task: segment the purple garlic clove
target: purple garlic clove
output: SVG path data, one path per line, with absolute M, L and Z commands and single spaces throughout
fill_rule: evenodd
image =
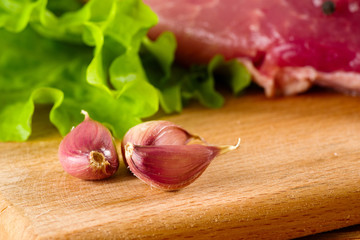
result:
M 85 120 L 68 133 L 61 142 L 59 148 L 58 155 L 61 165 L 66 172 L 75 177 L 86 180 L 97 180 L 107 178 L 115 174 L 119 166 L 119 161 L 113 137 L 108 129 L 100 123 L 91 119 L 86 111 L 81 111 L 85 116 Z
M 129 130 L 124 139 L 122 145 L 124 159 L 129 168 L 134 175 L 149 185 L 165 190 L 177 190 L 186 187 L 197 179 L 205 170 L 214 158 L 219 155 L 238 148 L 240 142 L 234 146 L 218 146 L 195 144 L 185 145 L 193 138 L 203 140 L 199 137 L 191 134 L 182 128 L 168 121 L 152 121 L 140 124 Z

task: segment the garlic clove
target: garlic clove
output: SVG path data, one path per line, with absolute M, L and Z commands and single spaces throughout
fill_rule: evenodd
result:
M 181 127 L 169 121 L 161 120 L 153 120 L 155 121 L 150 121 L 139 124 L 131 128 L 126 134 L 123 139 L 124 143 L 130 142 L 134 144 L 141 145 L 182 145 L 188 143 L 192 139 L 203 139 L 196 135 L 190 133 Z
M 126 160 L 131 172 L 140 179 L 151 186 L 165 190 L 177 190 L 186 187 L 197 179 L 205 170 L 214 158 L 219 155 L 238 148 L 240 142 L 234 146 L 214 146 L 194 144 L 190 145 L 155 145 L 151 146 L 135 145 L 129 142 L 124 146 Z
M 157 145 L 183 145 L 187 143 L 192 140 L 199 140 L 205 142 L 201 137 L 190 133 L 181 127 L 169 121 L 161 120 L 154 120 L 141 123 L 129 129 L 125 135 L 121 143 L 121 150 L 123 159 L 126 159 L 124 152 L 124 146 L 129 142 L 133 144 L 146 146 Z M 128 162 L 124 161 L 126 166 Z
M 86 180 L 94 180 L 103 179 L 112 176 L 117 170 L 119 166 L 119 161 L 113 137 L 108 129 L 100 123 L 91 119 L 86 111 L 81 111 L 85 116 L 84 121 L 70 131 L 61 142 L 59 146 L 58 155 L 61 165 L 66 172 L 75 177 Z
M 135 176 L 152 186 L 165 190 L 177 190 L 187 186 L 196 180 L 205 170 L 214 158 L 219 155 L 235 149 L 239 147 L 240 141 L 234 146 L 214 146 L 207 144 L 204 139 L 196 135 L 190 133 L 181 127 L 169 121 L 157 120 L 139 124 L 130 129 L 125 135 L 121 144 L 122 154 L 125 164 Z M 200 140 L 203 144 L 187 144 L 194 139 Z

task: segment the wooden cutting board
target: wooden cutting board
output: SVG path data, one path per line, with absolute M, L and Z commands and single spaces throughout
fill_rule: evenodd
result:
M 48 121 L 46 115 L 47 108 L 38 107 L 34 121 L 34 131 L 30 140 L 24 143 L 0 143 L 0 239 L 172 239 L 176 238 L 217 239 L 286 239 L 304 236 L 360 223 L 360 99 L 331 92 L 313 92 L 295 97 L 266 99 L 260 91 L 237 97 L 228 97 L 225 106 L 220 109 L 208 109 L 195 105 L 186 108 L 182 114 L 163 117 L 181 125 L 190 131 L 203 136 L 208 142 L 216 144 L 235 144 L 239 136 L 243 140 L 239 149 L 216 158 L 200 178 L 185 189 L 175 192 L 164 192 L 150 187 L 128 173 L 123 164 L 115 177 L 102 181 L 83 181 L 72 177 L 63 171 L 57 157 L 57 150 L 61 137 Z

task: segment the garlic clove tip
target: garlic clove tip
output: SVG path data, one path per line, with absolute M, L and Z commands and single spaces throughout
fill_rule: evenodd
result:
M 238 137 L 238 142 L 234 145 L 227 145 L 219 146 L 219 155 L 222 154 L 224 154 L 230 151 L 232 151 L 238 149 L 240 145 L 241 141 L 240 137 L 239 139 Z
M 89 115 L 87 111 L 83 110 L 81 110 L 81 114 L 83 114 L 85 118 L 84 117 L 85 120 L 89 119 Z

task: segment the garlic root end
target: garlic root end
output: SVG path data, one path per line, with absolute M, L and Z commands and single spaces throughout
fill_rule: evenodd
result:
M 104 155 L 100 152 L 96 151 L 91 151 L 90 154 L 90 167 L 95 171 L 101 170 L 104 174 L 108 174 L 107 173 L 106 169 L 109 164 L 110 166 L 110 163 L 106 160 Z
M 128 142 L 127 142 L 124 148 L 125 152 L 125 155 L 126 159 L 131 159 L 131 157 L 133 153 L 134 149 L 134 145 L 132 143 Z

